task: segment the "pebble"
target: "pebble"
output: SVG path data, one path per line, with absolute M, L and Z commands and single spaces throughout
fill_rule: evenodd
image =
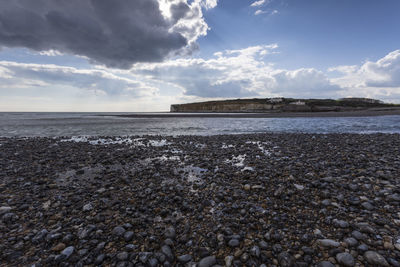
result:
M 123 236 L 126 231 L 122 226 L 118 226 L 113 229 L 113 234 L 117 236 Z
M 200 260 L 198 264 L 198 267 L 210 267 L 216 264 L 216 260 L 215 256 L 209 256 L 207 257 L 206 257 Z
M 336 266 L 329 261 L 323 261 L 318 263 L 317 263 L 316 267 L 334 267 Z
M 383 256 L 378 253 L 374 251 L 368 251 L 364 253 L 364 257 L 368 263 L 372 265 L 373 266 L 389 266 L 386 260 Z
M 74 251 L 75 248 L 72 246 L 70 246 L 66 248 L 61 252 L 61 255 L 65 256 L 65 259 L 67 259 L 71 256 Z
M 400 249 L 399 234 L 400 218 L 396 208 L 400 202 L 399 191 L 400 137 L 396 135 L 310 134 L 263 134 L 221 136 L 186 136 L 166 137 L 146 136 L 137 141 L 104 145 L 84 142 L 60 142 L 61 138 L 1 138 L 0 176 L 7 177 L 0 181 L 0 262 L 6 266 L 14 266 L 16 261 L 25 266 L 166 266 L 222 265 L 231 266 L 380 266 L 398 266 Z M 165 139 L 168 145 L 153 148 L 150 140 Z M 233 144 L 235 148 L 220 149 L 222 143 Z M 368 255 L 368 251 L 380 253 L 382 258 Z M 71 247 L 73 252 L 68 256 L 61 253 Z M 262 147 L 271 154 L 265 156 L 258 147 Z M 82 175 L 75 175 L 78 170 L 85 170 Z M 245 165 L 251 167 L 253 171 L 244 170 Z M 144 146 L 135 146 L 140 141 Z M 112 137 L 116 143 L 119 137 Z
M 192 256 L 188 254 L 186 254 L 184 255 L 178 256 L 177 259 L 179 262 L 184 263 L 190 262 L 192 260 Z
M 329 239 L 320 239 L 316 241 L 318 242 L 317 243 L 321 246 L 328 248 L 340 247 L 340 243 L 336 241 Z
M 232 247 L 238 247 L 240 244 L 239 240 L 235 239 L 231 239 L 228 243 L 229 246 Z
M 82 209 L 82 210 L 86 212 L 89 211 L 93 210 L 93 205 L 91 203 L 87 203 L 89 204 L 84 205 Z
M 354 257 L 350 254 L 345 252 L 341 253 L 336 254 L 336 258 L 338 262 L 339 263 L 344 266 L 348 266 L 350 267 L 355 265 L 355 261 Z
M 278 255 L 278 261 L 281 267 L 289 267 L 294 266 L 295 260 L 295 258 L 287 252 L 283 252 Z

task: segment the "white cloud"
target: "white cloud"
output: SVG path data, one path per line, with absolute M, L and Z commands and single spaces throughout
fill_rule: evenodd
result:
M 207 9 L 211 9 L 216 7 L 217 5 L 218 0 L 203 0 L 202 2 L 202 6 L 206 8 Z
M 135 74 L 149 75 L 152 79 L 167 81 L 182 88 L 185 95 L 206 98 L 245 97 L 291 96 L 295 97 L 310 96 L 332 97 L 337 95 L 336 91 L 340 91 L 340 87 L 331 83 L 323 72 L 313 69 L 305 69 L 291 70 L 277 69 L 271 64 L 266 63 L 264 60 L 265 55 L 272 54 L 279 47 L 275 44 L 270 45 L 255 46 L 237 50 L 228 50 L 221 52 L 215 53 L 215 58 L 206 60 L 198 58 L 190 59 L 181 59 L 160 63 L 136 64 L 130 71 Z
M 266 11 L 260 10 L 256 10 L 254 14 L 255 15 L 257 16 L 258 15 L 264 14 L 268 12 Z
M 268 1 L 264 0 L 259 0 L 254 2 L 249 6 L 254 7 L 258 7 L 263 5 Z
M 389 101 L 400 102 L 400 50 L 396 50 L 391 52 L 382 58 L 376 61 L 367 61 L 361 65 L 341 66 L 330 68 L 327 71 L 336 71 L 341 73 L 342 75 L 336 78 L 331 79 L 333 83 L 334 83 L 346 89 L 342 92 L 347 96 L 361 96 L 384 99 Z
M 118 76 L 106 71 L 97 69 L 80 69 L 69 67 L 47 64 L 40 64 L 20 63 L 5 61 L 0 61 L 0 87 L 7 91 L 11 88 L 26 88 L 55 85 L 60 86 L 67 86 L 95 92 L 109 96 L 119 96 L 124 95 L 137 97 L 153 95 L 158 92 L 157 88 L 149 86 L 142 81 L 124 77 Z

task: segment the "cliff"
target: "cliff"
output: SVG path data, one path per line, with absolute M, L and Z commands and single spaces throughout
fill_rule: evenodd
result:
M 338 111 L 348 111 L 372 108 L 391 107 L 396 106 L 393 104 L 386 104 L 379 100 L 364 98 L 345 98 L 336 100 L 330 99 L 304 99 L 282 98 L 268 98 L 260 99 L 238 99 L 230 100 L 212 101 L 183 104 L 177 104 L 171 105 L 170 111 L 173 112 L 252 112 L 311 112 Z

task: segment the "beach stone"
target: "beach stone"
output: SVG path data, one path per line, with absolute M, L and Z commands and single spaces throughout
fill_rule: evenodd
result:
M 210 267 L 216 264 L 216 260 L 215 256 L 208 256 L 204 258 L 199 261 L 198 266 L 199 267 Z
M 95 262 L 95 264 L 101 264 L 104 260 L 106 255 L 104 254 L 100 254 L 96 257 Z
M 128 231 L 124 233 L 124 238 L 126 242 L 128 242 L 132 240 L 134 235 L 134 232 L 130 231 Z
M 337 227 L 343 228 L 347 228 L 349 227 L 349 223 L 343 220 L 334 219 L 333 222 L 333 224 Z
M 226 256 L 224 260 L 225 260 L 225 266 L 227 267 L 231 267 L 234 259 L 234 256 Z
M 367 252 L 369 248 L 366 244 L 362 244 L 357 247 L 357 251 L 362 254 L 366 252 L 366 250 Z
M 174 255 L 171 249 L 168 245 L 165 245 L 161 247 L 161 251 L 166 257 L 168 261 L 173 262 L 174 258 Z
M 292 255 L 287 252 L 281 252 L 278 256 L 278 261 L 281 267 L 289 267 L 294 266 L 295 260 L 295 259 Z
M 303 185 L 295 184 L 294 183 L 294 187 L 298 190 L 300 191 L 304 190 L 304 186 Z
M 177 256 L 177 260 L 182 263 L 186 263 L 191 261 L 192 260 L 192 256 L 188 254 L 184 254 L 186 255 L 182 255 L 178 257 Z
M 71 256 L 74 251 L 75 248 L 72 246 L 70 246 L 66 248 L 61 252 L 61 255 L 65 256 L 65 259 L 67 259 Z
M 355 238 L 351 237 L 347 238 L 345 238 L 344 241 L 349 247 L 353 247 L 357 245 L 358 243 L 358 242 Z
M 396 260 L 392 258 L 387 258 L 387 262 L 392 266 L 396 267 L 400 267 L 400 263 Z
M 151 267 L 155 267 L 158 266 L 158 260 L 155 258 L 150 258 L 148 261 L 148 265 Z
M 360 240 L 364 240 L 366 238 L 365 235 L 364 235 L 360 232 L 355 230 L 355 232 L 354 230 L 351 234 L 355 239 Z
M 112 232 L 114 235 L 119 236 L 123 236 L 126 231 L 122 226 L 118 226 L 114 228 Z
M 319 239 L 318 241 L 317 239 L 317 244 L 318 244 L 323 247 L 328 248 L 332 248 L 341 246 L 340 245 L 340 243 L 336 241 L 329 239 Z
M 364 257 L 367 262 L 373 266 L 389 266 L 386 260 L 383 256 L 378 253 L 374 251 L 368 251 L 364 253 Z
M 58 252 L 64 250 L 66 246 L 64 243 L 59 243 L 50 250 Z
M 361 205 L 364 209 L 369 210 L 369 211 L 374 209 L 374 206 L 368 202 L 363 202 Z
M 0 209 L 0 215 L 2 215 L 11 211 L 12 209 L 11 207 L 7 206 L 1 206 Z
M 316 267 L 334 267 L 336 266 L 329 261 L 323 261 L 318 263 L 317 262 Z
M 238 247 L 240 244 L 239 240 L 235 239 L 231 239 L 228 243 L 229 246 L 232 247 Z
M 250 251 L 250 254 L 255 257 L 258 258 L 260 257 L 261 252 L 259 247 L 257 246 L 253 246 Z
M 93 205 L 91 203 L 87 203 L 89 204 L 84 205 L 82 209 L 82 210 L 86 212 L 89 211 L 93 210 Z
M 166 238 L 174 239 L 176 236 L 176 231 L 174 227 L 169 227 L 165 230 L 164 234 Z
M 121 261 L 123 261 L 127 260 L 129 256 L 127 252 L 122 252 L 117 254 L 117 259 Z
M 350 267 L 355 265 L 355 261 L 352 255 L 348 253 L 344 252 L 345 253 L 338 253 L 336 256 L 337 261 L 342 265 L 344 266 L 348 266 Z

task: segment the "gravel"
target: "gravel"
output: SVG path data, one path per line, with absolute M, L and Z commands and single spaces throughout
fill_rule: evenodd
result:
M 352 266 L 399 266 L 400 252 L 400 134 L 254 134 L 250 135 L 193 136 L 162 137 L 157 136 L 129 137 L 136 142 L 119 142 L 113 137 L 99 137 L 113 142 L 98 144 L 93 137 L 86 142 L 72 142 L 70 137 L 48 138 L 1 138 L 0 164 L 0 262 L 5 266 L 89 266 L 102 264 L 106 266 L 218 266 Z

